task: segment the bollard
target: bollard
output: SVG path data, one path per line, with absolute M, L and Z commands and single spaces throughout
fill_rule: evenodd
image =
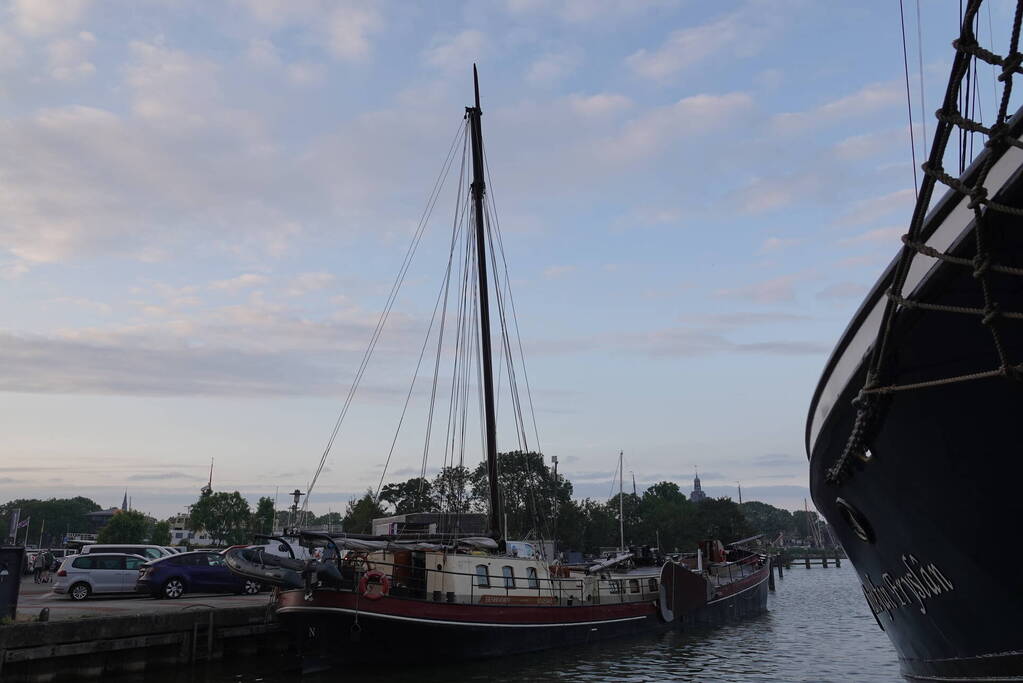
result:
M 836 568 L 841 568 L 841 554 L 838 550 L 837 552 L 836 550 L 835 563 Z
M 805 567 L 806 569 L 810 569 L 811 565 L 809 556 L 805 556 L 804 559 L 805 563 Z
M 47 607 L 43 607 L 40 611 L 38 619 L 39 622 L 49 622 L 50 609 Z
M 828 568 L 828 559 L 827 552 L 825 551 L 822 556 L 822 567 L 824 568 Z
M 785 563 L 783 561 L 779 561 L 777 565 L 778 573 L 778 577 L 779 579 L 783 579 L 783 567 Z
M 776 591 L 775 580 L 773 566 L 773 558 L 768 557 L 768 567 L 769 571 L 768 580 L 768 587 L 769 591 Z

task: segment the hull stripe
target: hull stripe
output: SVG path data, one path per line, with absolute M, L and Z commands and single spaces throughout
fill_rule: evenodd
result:
M 468 622 L 417 618 L 363 611 L 337 607 L 294 606 L 290 607 L 282 607 L 277 610 L 277 614 L 300 613 L 344 613 L 357 615 L 361 618 L 379 618 L 435 625 L 441 625 L 467 627 L 507 628 L 539 628 L 585 626 L 641 620 L 648 619 L 647 615 L 614 619 L 574 622 L 516 624 L 502 623 Z

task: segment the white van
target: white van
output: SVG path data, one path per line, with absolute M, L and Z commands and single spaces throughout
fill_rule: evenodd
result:
M 95 553 L 116 553 L 136 555 L 144 558 L 147 560 L 154 560 L 163 557 L 169 556 L 173 553 L 160 546 L 156 545 L 130 544 L 90 544 L 82 547 L 81 554 L 83 555 Z

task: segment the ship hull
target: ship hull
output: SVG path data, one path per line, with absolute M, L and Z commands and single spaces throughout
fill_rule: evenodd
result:
M 767 568 L 735 585 L 731 593 L 677 616 L 673 622 L 664 621 L 655 601 L 579 606 L 478 605 L 437 602 L 388 596 L 371 602 L 355 593 L 341 590 L 319 589 L 306 601 L 304 590 L 282 591 L 277 612 L 280 622 L 293 633 L 302 655 L 327 658 L 346 663 L 366 663 L 477 659 L 583 645 L 609 639 L 617 639 L 661 632 L 674 628 L 695 628 L 713 626 L 766 612 Z
M 811 492 L 817 509 L 826 517 L 858 572 L 866 602 L 897 651 L 904 675 L 913 680 L 1023 680 L 1023 573 L 1023 552 L 1016 536 L 1021 511 L 1023 382 L 1003 376 L 979 377 L 1000 365 L 992 332 L 978 316 L 946 311 L 903 309 L 897 316 L 887 345 L 892 351 L 883 380 L 886 385 L 928 384 L 882 396 L 865 433 L 867 453 L 848 458 L 841 477 L 827 476 L 841 459 L 857 416 L 853 402 L 866 380 L 866 359 L 877 333 L 885 291 L 891 284 L 893 269 L 891 265 L 857 313 L 829 362 L 811 405 L 807 434 Z M 910 298 L 946 307 L 983 308 L 987 304 L 972 268 L 936 262 L 916 255 L 904 292 Z M 947 194 L 930 213 L 922 234 L 930 246 L 970 261 L 976 254 L 971 212 L 959 195 Z M 995 263 L 1023 267 L 1023 235 L 1019 218 L 991 213 L 985 239 Z M 1000 202 L 1023 207 L 1023 151 L 1012 148 L 995 163 L 987 183 Z M 1002 311 L 1023 312 L 1023 277 L 990 271 L 984 274 L 990 297 Z M 1009 364 L 1023 362 L 1023 320 L 995 316 L 994 325 Z M 1018 115 L 1012 124 L 1017 137 L 1022 129 Z

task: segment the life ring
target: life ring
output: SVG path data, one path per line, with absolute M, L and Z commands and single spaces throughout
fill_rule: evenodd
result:
M 372 570 L 363 574 L 360 580 L 358 586 L 359 593 L 368 600 L 377 600 L 389 594 L 390 586 L 390 579 L 386 574 L 379 570 Z M 379 590 L 372 591 L 369 589 L 371 581 L 374 584 L 379 586 Z

